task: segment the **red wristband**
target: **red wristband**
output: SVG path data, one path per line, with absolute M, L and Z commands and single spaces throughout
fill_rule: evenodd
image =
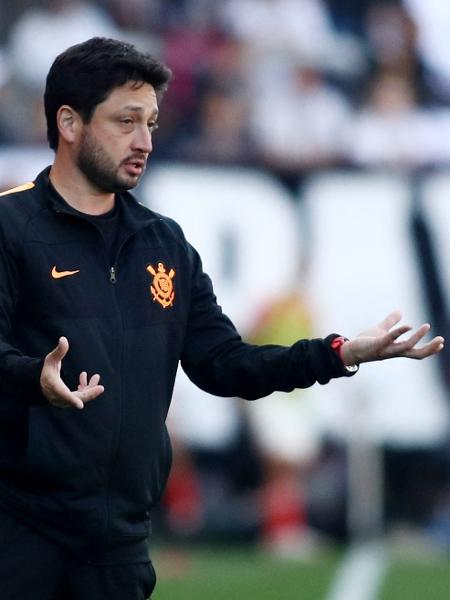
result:
M 349 341 L 347 337 L 339 336 L 332 340 L 331 344 L 331 348 L 337 353 L 345 369 L 350 373 L 354 373 L 359 369 L 359 365 L 346 365 L 344 362 L 342 352 L 342 348 L 345 342 Z
M 336 351 L 339 356 L 343 362 L 342 351 L 342 347 L 345 342 L 349 340 L 348 339 L 342 336 L 337 336 L 339 337 L 334 338 L 331 343 L 331 348 Z

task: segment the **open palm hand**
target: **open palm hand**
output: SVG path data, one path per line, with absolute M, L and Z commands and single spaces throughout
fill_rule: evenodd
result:
M 399 357 L 411 358 L 419 360 L 440 352 L 444 346 L 444 337 L 436 336 L 430 341 L 420 347 L 416 346 L 430 330 L 430 324 L 423 324 L 407 338 L 399 340 L 401 336 L 413 329 L 410 325 L 397 325 L 401 319 L 400 311 L 394 311 L 378 324 L 367 329 L 353 339 L 345 343 L 342 348 L 342 357 L 346 365 L 350 365 Z

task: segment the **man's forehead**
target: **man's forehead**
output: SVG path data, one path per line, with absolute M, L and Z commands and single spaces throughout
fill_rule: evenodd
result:
M 124 84 L 113 89 L 105 100 L 103 104 L 120 104 L 123 108 L 127 108 L 130 110 L 140 110 L 157 107 L 157 95 L 155 89 L 151 84 L 144 82 L 138 82 L 132 81 Z

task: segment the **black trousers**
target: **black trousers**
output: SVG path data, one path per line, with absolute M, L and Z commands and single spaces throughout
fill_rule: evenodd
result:
M 79 561 L 60 547 L 4 512 L 0 510 L 0 600 L 147 600 L 154 588 L 156 581 L 155 573 L 150 560 L 146 563 L 106 566 L 87 564 Z

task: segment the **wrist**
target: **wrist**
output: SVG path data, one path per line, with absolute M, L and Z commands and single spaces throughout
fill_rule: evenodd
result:
M 356 365 L 358 361 L 356 359 L 352 350 L 351 341 L 346 339 L 342 345 L 340 350 L 340 354 L 343 362 L 345 366 L 349 366 Z
M 342 336 L 338 336 L 332 341 L 331 346 L 337 353 L 342 361 L 343 365 L 348 372 L 352 373 L 356 372 L 359 368 L 359 366 L 355 356 L 353 354 L 351 347 L 351 342 L 346 338 Z

